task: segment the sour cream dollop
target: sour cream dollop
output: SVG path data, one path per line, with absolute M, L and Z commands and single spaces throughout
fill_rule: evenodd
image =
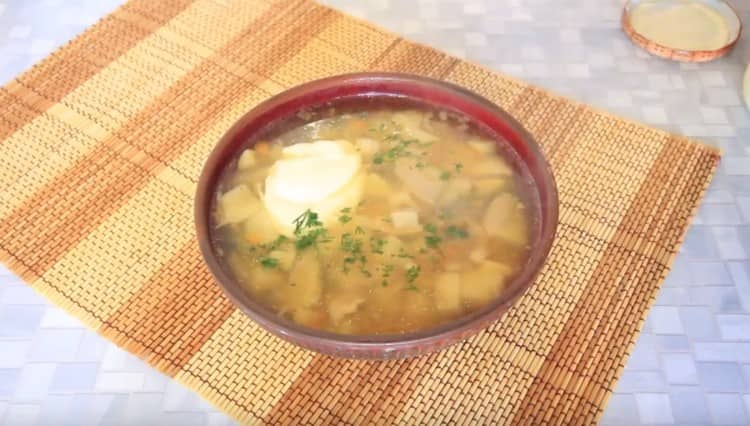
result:
M 308 209 L 317 213 L 322 221 L 327 224 L 338 219 L 341 209 L 354 206 L 358 203 L 362 195 L 363 180 L 361 171 L 362 163 L 361 156 L 350 142 L 339 140 L 320 140 L 315 142 L 294 144 L 283 149 L 281 158 L 271 168 L 265 182 L 264 205 L 278 226 L 279 232 L 289 235 L 294 231 L 294 220 Z

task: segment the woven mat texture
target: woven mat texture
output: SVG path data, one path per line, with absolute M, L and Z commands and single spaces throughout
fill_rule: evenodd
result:
M 107 337 L 195 391 L 240 421 L 275 424 L 368 423 L 430 424 L 476 420 L 494 424 L 594 423 L 604 406 L 720 157 L 718 151 L 667 133 L 619 119 L 412 42 L 307 0 L 183 1 L 132 0 L 0 90 L 0 260 L 41 293 Z M 515 116 L 540 142 L 558 180 L 561 208 L 558 235 L 547 264 L 533 287 L 509 313 L 481 334 L 434 355 L 392 362 L 362 362 L 334 359 L 296 348 L 261 330 L 225 298 L 202 262 L 194 236 L 192 199 L 203 161 L 228 127 L 252 106 L 293 85 L 329 75 L 368 70 L 411 72 L 453 82 L 482 94 Z

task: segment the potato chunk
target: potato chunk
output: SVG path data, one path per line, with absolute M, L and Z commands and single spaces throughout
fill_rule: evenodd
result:
M 289 285 L 295 289 L 288 292 L 288 296 L 291 300 L 288 301 L 290 306 L 296 308 L 305 307 L 309 307 L 316 304 L 320 301 L 322 292 L 322 287 L 320 265 L 315 251 L 310 249 L 300 252 L 290 272 L 289 281 Z
M 405 158 L 399 158 L 395 164 L 394 170 L 396 175 L 403 183 L 406 188 L 413 195 L 417 198 L 427 203 L 433 204 L 438 200 L 445 185 L 445 181 L 440 179 L 440 171 L 434 167 L 416 168 L 412 160 Z
M 239 157 L 237 165 L 237 169 L 242 171 L 250 169 L 256 164 L 256 160 L 255 151 L 250 149 L 246 149 Z
M 466 273 L 461 281 L 461 287 L 460 291 L 463 302 L 470 307 L 477 307 L 482 306 L 498 296 L 512 270 L 509 266 L 489 260 L 485 260 L 475 269 Z
M 259 200 L 246 185 L 238 185 L 220 196 L 218 201 L 217 220 L 219 226 L 241 222 L 248 218 L 259 210 L 262 206 Z
M 357 311 L 365 300 L 364 296 L 352 291 L 348 291 L 346 292 L 338 292 L 331 297 L 328 304 L 328 312 L 332 320 L 336 323 L 340 322 L 345 317 Z
M 506 241 L 515 245 L 523 245 L 527 243 L 528 236 L 528 232 L 523 215 L 525 214 L 524 207 L 518 199 L 511 194 L 506 193 L 496 196 L 488 207 L 484 217 L 483 224 L 485 230 L 489 236 L 498 237 Z
M 461 308 L 460 283 L 460 275 L 457 273 L 443 273 L 437 276 L 434 289 L 435 303 L 437 309 L 442 312 L 451 313 L 455 313 L 459 312 Z
M 408 209 L 404 210 L 395 211 L 391 213 L 391 220 L 393 224 L 395 232 L 402 234 L 407 234 L 416 233 L 421 231 L 418 214 L 415 210 Z

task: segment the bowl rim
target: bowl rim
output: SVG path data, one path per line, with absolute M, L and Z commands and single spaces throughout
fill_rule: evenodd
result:
M 738 29 L 735 36 L 722 46 L 715 49 L 681 49 L 665 45 L 657 42 L 637 31 L 632 25 L 630 15 L 633 8 L 647 0 L 627 0 L 623 6 L 621 20 L 621 24 L 624 31 L 630 39 L 637 45 L 648 52 L 664 58 L 679 61 L 698 62 L 714 60 L 723 56 L 727 53 L 734 47 L 741 37 L 743 30 L 743 23 L 739 14 L 732 4 L 724 0 L 696 0 L 705 4 L 714 3 L 720 3 L 727 7 L 732 13 L 738 24 Z M 656 49 L 663 53 L 655 53 L 650 50 Z
M 202 256 L 215 280 L 229 299 L 241 310 L 268 331 L 295 342 L 312 340 L 319 346 L 342 346 L 351 351 L 358 352 L 376 349 L 385 352 L 395 352 L 415 346 L 428 345 L 469 333 L 479 324 L 486 324 L 495 320 L 529 289 L 543 267 L 551 249 L 557 231 L 559 202 L 555 178 L 547 161 L 534 137 L 508 113 L 484 97 L 455 84 L 422 76 L 403 73 L 377 72 L 361 72 L 337 75 L 307 82 L 279 93 L 258 104 L 235 122 L 215 146 L 204 165 L 197 185 L 194 208 L 196 233 Z M 507 130 L 506 139 L 510 135 L 526 148 L 536 164 L 543 182 L 534 182 L 540 199 L 540 209 L 546 205 L 546 210 L 540 216 L 539 235 L 524 269 L 512 282 L 526 282 L 502 294 L 486 306 L 456 319 L 421 331 L 401 334 L 377 335 L 343 335 L 302 326 L 275 314 L 249 297 L 242 297 L 240 287 L 221 265 L 211 239 L 211 210 L 216 182 L 227 162 L 227 158 L 234 158 L 240 150 L 248 147 L 247 143 L 235 142 L 250 124 L 265 119 L 281 106 L 297 105 L 301 108 L 328 103 L 337 100 L 335 96 L 313 104 L 304 104 L 299 101 L 315 93 L 332 92 L 345 85 L 374 86 L 378 89 L 360 91 L 359 96 L 401 96 L 400 91 L 386 87 L 415 87 L 435 91 L 478 107 L 496 119 Z M 435 102 L 413 95 L 413 99 L 428 103 Z M 234 152 L 227 154 L 234 144 Z M 529 161 L 523 160 L 527 168 Z M 291 115 L 287 114 L 281 120 Z

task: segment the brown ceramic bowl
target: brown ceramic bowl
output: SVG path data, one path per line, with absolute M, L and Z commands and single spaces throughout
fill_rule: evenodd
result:
M 411 75 L 379 73 L 363 73 L 336 76 L 303 84 L 268 99 L 243 116 L 223 137 L 208 158 L 199 181 L 195 203 L 195 218 L 199 245 L 208 266 L 228 297 L 242 310 L 265 329 L 297 345 L 330 355 L 354 358 L 387 359 L 414 356 L 446 347 L 480 331 L 498 318 L 530 287 L 549 253 L 556 231 L 558 216 L 558 201 L 555 181 L 538 145 L 527 131 L 507 113 L 489 101 L 465 89 L 448 83 Z M 494 137 L 498 144 L 506 144 L 518 154 L 518 164 L 533 181 L 538 198 L 536 227 L 530 257 L 519 275 L 507 285 L 502 295 L 484 308 L 453 321 L 425 331 L 391 336 L 348 336 L 307 328 L 282 318 L 250 297 L 233 278 L 222 262 L 212 241 L 212 212 L 217 183 L 225 167 L 232 163 L 242 149 L 252 146 L 264 132 L 282 122 L 299 120 L 299 112 L 313 108 L 372 102 L 373 99 L 396 103 L 418 104 L 460 113 L 468 117 Z

